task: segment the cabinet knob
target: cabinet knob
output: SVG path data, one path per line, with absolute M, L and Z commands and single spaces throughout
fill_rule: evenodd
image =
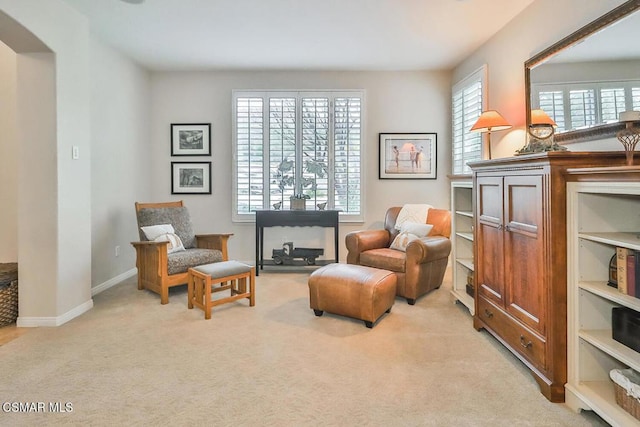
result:
M 525 338 L 522 334 L 520 337 L 520 342 L 521 346 L 527 349 L 531 348 L 532 346 L 532 342 L 530 341 L 526 342 Z
M 484 312 L 485 312 L 486 317 L 491 318 L 493 317 L 493 313 L 489 311 L 489 310 L 485 308 Z

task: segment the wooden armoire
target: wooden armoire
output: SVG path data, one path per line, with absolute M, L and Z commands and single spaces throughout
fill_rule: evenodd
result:
M 567 269 L 566 185 L 565 170 L 572 168 L 623 165 L 625 160 L 623 152 L 547 152 L 542 153 L 469 163 L 473 171 L 474 212 L 475 306 L 474 327 L 479 330 L 484 328 L 498 339 L 530 369 L 544 396 L 552 402 L 564 402 L 564 385 L 567 379 Z

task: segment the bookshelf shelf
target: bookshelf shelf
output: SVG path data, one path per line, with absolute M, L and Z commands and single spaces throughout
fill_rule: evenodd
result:
M 455 180 L 451 182 L 451 210 L 454 214 L 452 217 L 452 234 L 453 238 L 452 242 L 453 266 L 453 283 L 451 293 L 455 299 L 464 305 L 473 316 L 474 312 L 474 298 L 466 292 L 467 278 L 474 272 L 473 253 L 473 224 L 472 193 L 472 183 L 470 179 L 467 180 Z
M 610 370 L 631 368 L 640 372 L 640 354 L 612 338 L 612 308 L 617 307 L 627 307 L 640 312 L 640 300 L 608 285 L 609 273 L 609 261 L 618 249 L 640 250 L 640 216 L 634 213 L 640 209 L 640 182 L 619 182 L 609 181 L 570 182 L 567 187 L 567 214 L 568 248 L 567 268 L 568 286 L 567 302 L 568 326 L 567 336 L 568 348 L 566 402 L 573 410 L 588 409 L 596 412 L 612 426 L 640 426 L 640 422 L 616 404 L 613 384 L 609 376 Z

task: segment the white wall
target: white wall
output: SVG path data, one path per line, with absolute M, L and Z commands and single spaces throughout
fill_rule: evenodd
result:
M 458 82 L 484 63 L 488 64 L 488 108 L 497 110 L 514 126 L 512 130 L 496 132 L 491 135 L 493 143 L 492 150 L 493 157 L 509 157 L 526 142 L 525 125 L 525 106 L 524 61 L 624 2 L 620 0 L 536 0 L 519 15 L 479 49 L 454 69 L 453 81 Z M 578 145 L 570 145 L 569 150 L 598 150 L 604 147 L 597 141 Z
M 90 145 L 88 25 L 84 17 L 59 0 L 38 0 L 24 1 L 0 0 L 0 9 L 48 47 L 52 53 L 17 53 L 17 113 L 19 154 L 18 247 L 19 279 L 19 313 L 18 324 L 22 326 L 57 325 L 77 316 L 91 307 L 91 266 Z M 78 146 L 82 155 L 80 160 L 71 160 L 71 148 Z
M 0 41 L 0 174 L 0 263 L 17 262 L 18 258 L 18 164 L 19 147 L 17 139 L 16 118 L 16 53 Z
M 345 260 L 344 236 L 347 232 L 362 228 L 381 228 L 387 207 L 407 203 L 430 203 L 443 209 L 449 206 L 450 140 L 450 73 L 446 72 L 204 72 L 198 73 L 174 72 L 170 73 L 153 73 L 152 78 L 151 117 L 151 136 L 153 147 L 150 153 L 154 183 L 153 191 L 145 201 L 184 200 L 192 215 L 196 232 L 234 232 L 234 237 L 230 241 L 230 257 L 251 262 L 255 255 L 255 229 L 253 224 L 240 224 L 231 222 L 232 126 L 231 93 L 233 89 L 365 89 L 366 102 L 364 135 L 365 161 L 365 224 L 340 224 L 340 259 Z M 171 159 L 170 153 L 170 123 L 205 123 L 212 122 L 212 158 L 188 158 L 195 161 L 212 161 L 212 195 L 170 195 L 170 162 L 185 160 L 181 157 Z M 438 136 L 437 157 L 437 180 L 378 180 L 378 136 L 379 132 L 436 132 Z M 297 244 L 303 240 L 325 247 L 325 258 L 330 260 L 334 256 L 332 248 L 332 235 L 329 230 L 297 229 L 282 229 L 265 231 L 265 257 L 270 256 L 270 248 L 279 247 L 286 238 Z
M 92 252 L 91 275 L 93 288 L 99 287 L 114 278 L 127 273 L 135 267 L 135 252 L 129 242 L 138 240 L 134 206 L 135 201 L 148 198 L 151 190 L 149 133 L 150 125 L 149 116 L 150 74 L 119 53 L 92 37 L 90 45 L 91 55 L 91 174 Z M 119 246 L 119 257 L 115 255 L 115 246 Z

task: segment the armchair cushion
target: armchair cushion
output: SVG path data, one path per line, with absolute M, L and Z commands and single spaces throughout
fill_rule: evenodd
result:
M 401 228 L 401 233 L 409 233 L 417 236 L 418 237 L 425 237 L 430 234 L 431 230 L 433 229 L 433 225 L 424 223 L 405 222 Z
M 142 230 L 143 227 L 163 224 L 171 224 L 182 242 L 185 249 L 196 248 L 196 243 L 195 234 L 192 228 L 190 216 L 186 207 L 170 207 L 166 208 L 143 208 L 138 211 L 138 221 L 140 229 L 140 239 L 144 241 L 148 240 Z
M 187 272 L 189 267 L 191 267 L 223 261 L 221 250 L 208 249 L 192 248 L 184 251 L 171 253 L 167 255 L 168 265 L 168 274 L 171 275 Z
M 406 257 L 405 253 L 401 251 L 389 248 L 381 248 L 379 249 L 374 249 L 363 252 L 360 256 L 360 265 L 402 273 L 405 271 Z

